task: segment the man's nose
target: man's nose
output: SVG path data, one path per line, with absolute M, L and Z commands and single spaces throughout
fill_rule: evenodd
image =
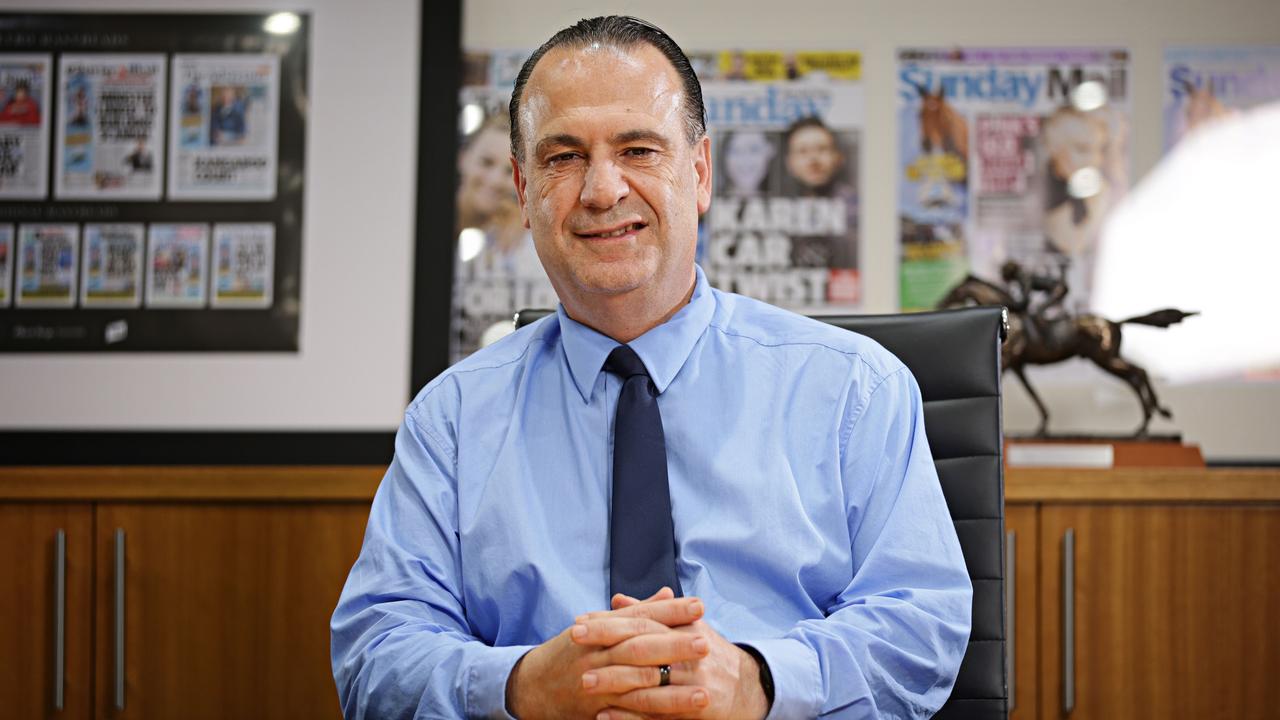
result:
M 611 208 L 629 194 L 629 186 L 619 167 L 611 161 L 591 162 L 584 177 L 580 200 L 581 204 L 586 207 L 601 209 Z

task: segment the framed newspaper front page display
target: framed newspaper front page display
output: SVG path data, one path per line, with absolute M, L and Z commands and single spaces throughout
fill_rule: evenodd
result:
M 268 21 L 270 14 L 0 13 L 0 352 L 298 352 L 310 16 L 297 14 L 288 28 Z
M 960 48 L 899 50 L 896 87 L 899 135 L 898 211 L 901 260 L 900 301 L 903 311 L 933 308 L 967 273 L 999 283 L 1002 264 L 1012 260 L 1035 272 L 1061 278 L 1071 290 L 1064 304 L 1074 309 L 1088 306 L 1099 231 L 1106 216 L 1126 193 L 1129 184 L 1130 56 L 1126 48 Z

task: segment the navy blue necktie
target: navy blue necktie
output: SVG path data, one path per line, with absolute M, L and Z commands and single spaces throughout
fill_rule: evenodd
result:
M 610 532 L 610 587 L 612 593 L 622 593 L 644 600 L 665 585 L 681 595 L 675 563 L 675 545 L 667 469 L 665 442 L 656 391 L 642 362 L 633 349 L 621 344 L 612 351 L 605 364 L 605 370 L 620 377 L 624 383 L 618 402 L 614 433 L 613 480 Z

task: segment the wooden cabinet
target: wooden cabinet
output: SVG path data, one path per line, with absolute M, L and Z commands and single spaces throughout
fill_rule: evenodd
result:
M 1011 720 L 1026 720 L 1037 717 L 1038 687 L 1038 579 L 1037 575 L 1038 555 L 1038 508 L 1033 505 L 1012 505 L 1006 507 L 1006 578 L 1011 580 L 1007 586 L 1006 610 L 1011 630 L 1006 636 L 1012 638 L 1009 683 Z
M 192 720 L 237 717 L 341 718 L 330 667 L 328 620 L 359 547 L 368 513 L 368 505 L 228 504 L 104 504 L 97 507 L 96 593 L 99 598 L 115 598 L 117 530 L 123 531 L 124 657 L 123 698 L 117 697 L 119 665 L 114 601 L 96 604 L 95 671 L 101 718 L 173 718 L 173 708 L 183 708 L 182 717 Z
M 374 487 L 382 469 L 134 469 L 126 473 L 97 469 L 104 479 L 96 481 L 87 469 L 0 469 L 0 564 L 7 577 L 0 611 L 0 718 L 126 719 L 141 718 L 341 718 L 330 669 L 328 621 L 345 578 L 359 550 Z M 54 706 L 57 530 L 65 530 L 65 683 L 63 711 Z M 117 611 L 122 612 L 123 635 L 117 634 Z M 123 604 L 117 604 L 117 582 L 122 582 Z
M 1010 471 L 1007 476 L 1006 525 L 1016 538 L 1013 718 L 1043 720 L 1148 717 L 1173 718 L 1272 718 L 1280 707 L 1280 592 L 1280 473 L 1273 471 Z
M 1160 717 L 1165 718 L 1274 718 L 1280 703 L 1280 618 L 1280 507 L 1157 505 L 1046 505 L 1041 508 L 1042 648 L 1042 718 Z M 1073 668 L 1063 665 L 1074 654 Z
M 88 504 L 0 503 L 0 569 L 4 576 L 4 591 L 0 593 L 0 688 L 0 716 L 7 718 L 89 718 L 91 702 L 89 637 L 91 630 L 92 509 Z

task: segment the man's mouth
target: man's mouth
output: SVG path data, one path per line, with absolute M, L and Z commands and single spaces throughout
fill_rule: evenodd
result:
M 625 225 L 615 229 L 597 232 L 574 232 L 578 236 L 584 238 L 607 239 L 620 237 L 629 233 L 637 232 L 647 226 L 645 223 L 638 222 Z

